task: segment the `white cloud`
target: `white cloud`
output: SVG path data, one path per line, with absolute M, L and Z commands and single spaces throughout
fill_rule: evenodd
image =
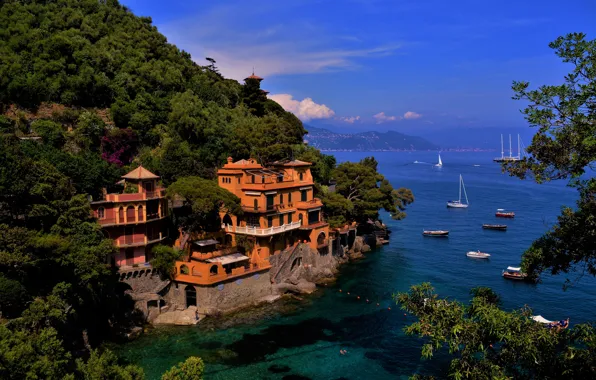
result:
M 285 110 L 293 113 L 300 119 L 304 121 L 308 121 L 312 119 L 327 119 L 334 116 L 335 112 L 324 104 L 317 104 L 310 98 L 306 98 L 300 101 L 295 99 L 289 94 L 274 94 L 272 95 L 268 95 L 268 98 L 273 100 L 282 106 Z
M 402 118 L 399 116 L 391 116 L 385 115 L 384 111 L 379 113 L 372 116 L 376 120 L 377 124 L 380 124 L 384 122 L 400 120 Z
M 250 74 L 253 66 L 257 75 L 264 77 L 275 75 L 314 73 L 343 70 L 352 70 L 359 67 L 359 62 L 363 59 L 372 59 L 390 55 L 400 48 L 401 43 L 379 43 L 371 46 L 354 40 L 355 48 L 345 47 L 345 36 L 333 35 L 318 24 L 298 20 L 283 24 L 272 23 L 272 9 L 260 7 L 254 7 L 252 3 L 239 3 L 233 6 L 217 6 L 209 10 L 203 9 L 185 19 L 158 26 L 161 32 L 165 34 L 170 42 L 189 52 L 195 61 L 201 65 L 205 64 L 204 57 L 211 57 L 217 61 L 217 66 L 223 75 L 240 81 Z M 262 23 L 250 23 L 246 21 L 263 19 Z M 270 8 L 277 5 L 269 4 Z
M 338 117 L 334 119 L 345 122 L 350 124 L 354 124 L 355 122 L 360 120 L 360 116 L 353 116 L 349 117 Z
M 413 119 L 417 119 L 423 116 L 422 115 L 422 114 L 417 113 L 412 111 L 409 111 L 405 113 L 403 117 L 410 120 Z

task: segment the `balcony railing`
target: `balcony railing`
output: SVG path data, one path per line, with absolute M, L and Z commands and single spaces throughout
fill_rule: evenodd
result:
M 225 247 L 227 248 L 223 248 L 209 252 L 205 252 L 193 251 L 192 256 L 193 259 L 200 260 L 207 260 L 212 258 L 219 257 L 239 252 L 238 247 Z
M 142 246 L 150 244 L 164 240 L 166 236 L 161 233 L 155 233 L 148 235 L 127 235 L 121 236 L 113 241 L 116 247 L 125 247 Z
M 300 209 L 307 209 L 311 208 L 322 207 L 323 205 L 320 199 L 316 198 L 311 199 L 313 200 L 307 201 L 301 201 L 297 202 L 297 208 Z
M 224 281 L 233 278 L 270 269 L 272 265 L 267 262 L 260 263 L 258 264 L 254 263 L 247 267 L 240 267 L 232 269 L 230 273 L 223 273 L 204 275 L 200 273 L 204 271 L 195 269 L 195 266 L 205 265 L 204 263 L 196 262 L 198 263 L 176 262 L 175 276 L 175 280 L 188 283 L 203 285 L 210 285 Z M 182 273 L 182 265 L 186 266 L 188 273 Z
M 124 202 L 144 200 L 159 198 L 163 198 L 165 195 L 165 188 L 158 188 L 153 191 L 149 191 L 136 193 L 111 193 L 107 194 L 91 203 L 110 202 Z
M 227 224 L 222 224 L 222 228 L 227 232 L 256 236 L 269 236 L 287 231 L 293 230 L 301 227 L 301 221 L 297 221 L 291 223 L 285 224 L 281 226 L 275 227 L 263 228 L 247 226 L 235 226 Z
M 261 213 L 277 211 L 283 211 L 295 208 L 293 203 L 285 203 L 283 204 L 277 204 L 271 205 L 264 207 L 256 207 L 249 205 L 243 205 L 241 206 L 243 210 L 243 211 L 248 212 L 257 213 Z
M 157 213 L 152 214 L 147 214 L 147 219 L 137 219 L 136 217 L 132 220 L 127 221 L 123 220 L 119 222 L 117 218 L 108 218 L 98 219 L 98 223 L 103 226 L 116 225 L 126 225 L 143 223 L 149 221 L 157 220 L 162 219 L 168 216 L 161 216 Z

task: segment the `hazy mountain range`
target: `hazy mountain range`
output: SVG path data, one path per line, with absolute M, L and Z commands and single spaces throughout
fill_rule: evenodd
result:
M 504 140 L 504 149 L 507 153 L 509 149 L 509 134 L 511 134 L 513 151 L 517 153 L 517 134 L 520 134 L 523 145 L 529 145 L 535 130 L 528 127 L 521 128 L 471 127 L 457 127 L 414 129 L 405 129 L 398 132 L 393 130 L 377 131 L 374 125 L 366 126 L 359 126 L 360 131 L 334 125 L 325 125 L 317 124 L 316 126 L 310 125 L 304 125 L 309 132 L 305 137 L 309 144 L 323 150 L 358 150 L 363 151 L 386 150 L 419 150 L 476 149 L 501 151 L 500 140 L 502 133 Z M 364 132 L 359 132 L 367 128 L 371 130 Z
M 348 133 L 336 133 L 329 130 L 310 126 L 305 126 L 309 133 L 305 138 L 309 145 L 316 147 L 321 150 L 377 151 L 423 150 L 438 150 L 438 146 L 421 137 L 411 136 L 393 131 L 382 132 L 372 131 L 352 134 Z

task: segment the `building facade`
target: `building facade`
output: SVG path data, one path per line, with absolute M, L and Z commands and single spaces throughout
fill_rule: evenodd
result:
M 255 260 L 265 259 L 292 245 L 298 240 L 305 241 L 315 250 L 320 250 L 324 254 L 329 241 L 329 228 L 322 216 L 322 202 L 314 196 L 314 183 L 310 169 L 311 163 L 296 160 L 284 162 L 276 162 L 265 168 L 254 159 L 234 161 L 230 156 L 225 165 L 218 172 L 218 185 L 234 194 L 240 199 L 244 215 L 238 216 L 222 212 L 221 216 L 227 239 L 237 244 L 239 240 L 251 240 L 255 245 L 251 253 Z
M 123 179 L 117 183 L 122 187 L 122 192 L 108 193 L 104 190 L 102 199 L 91 202 L 92 210 L 107 237 L 113 240 L 118 250 L 112 259 L 112 264 L 119 267 L 145 263 L 151 261 L 151 249 L 153 245 L 167 238 L 167 230 L 166 219 L 168 215 L 168 206 L 164 190 L 159 184 L 159 177 L 141 166 L 139 167 L 121 177 Z

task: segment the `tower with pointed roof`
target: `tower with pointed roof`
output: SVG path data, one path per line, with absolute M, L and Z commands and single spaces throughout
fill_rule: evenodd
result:
M 107 237 L 113 240 L 117 252 L 112 259 L 112 264 L 121 267 L 146 264 L 151 260 L 151 247 L 164 240 L 168 235 L 165 220 L 169 216 L 168 206 L 164 190 L 159 184 L 160 177 L 140 166 L 130 172 L 122 176 L 118 184 L 122 186 L 122 192 L 106 193 L 105 191 L 102 199 L 91 202 L 92 210 Z

